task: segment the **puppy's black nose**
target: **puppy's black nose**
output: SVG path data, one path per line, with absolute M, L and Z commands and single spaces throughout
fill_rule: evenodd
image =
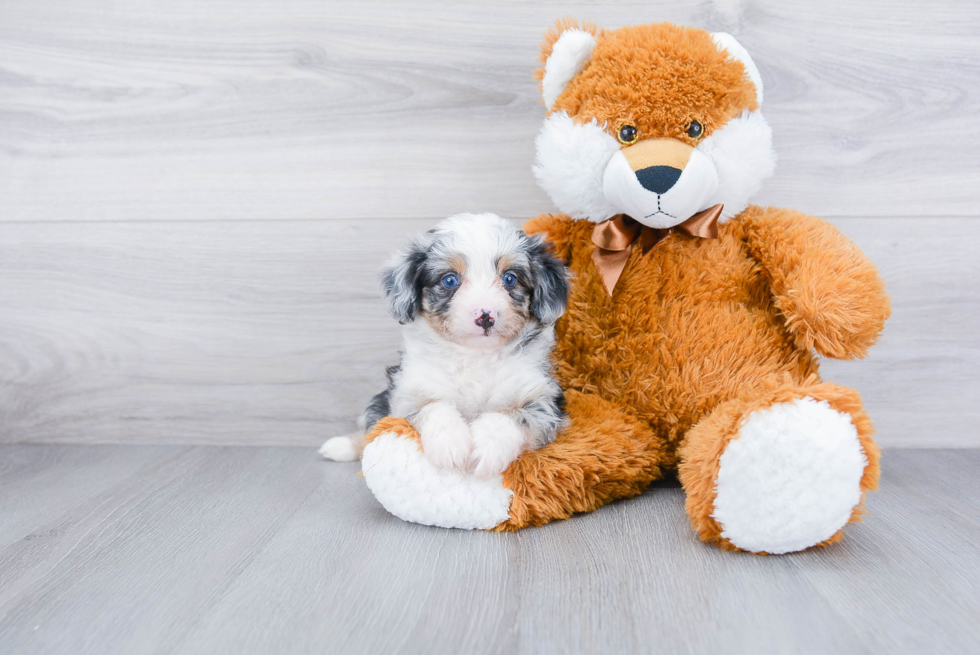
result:
M 669 166 L 651 166 L 635 172 L 636 177 L 642 186 L 649 191 L 659 194 L 662 194 L 669 190 L 677 181 L 682 174 L 682 170 Z
M 484 312 L 475 320 L 475 324 L 481 328 L 485 331 L 488 331 L 493 325 L 495 321 L 488 312 Z

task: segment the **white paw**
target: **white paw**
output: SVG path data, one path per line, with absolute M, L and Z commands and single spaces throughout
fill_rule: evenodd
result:
M 466 470 L 472 448 L 472 440 L 470 427 L 455 408 L 445 403 L 437 402 L 426 406 L 418 413 L 414 422 L 421 438 L 424 455 L 437 468 Z
M 470 469 L 477 478 L 484 479 L 503 473 L 512 462 L 519 457 L 524 448 L 525 439 L 524 432 L 511 417 L 498 413 L 488 413 L 481 416 L 471 424 L 473 447 L 470 463 Z
M 846 524 L 861 499 L 860 483 L 867 461 L 849 414 L 836 411 L 825 401 L 802 398 L 753 413 L 742 424 L 738 438 L 730 442 L 720 459 L 713 516 L 723 527 L 722 535 L 743 550 L 777 554 L 802 550 L 830 538 Z
M 383 433 L 365 447 L 362 462 L 362 471 L 368 487 L 387 511 L 405 521 L 448 528 L 475 529 L 490 529 L 507 520 L 513 492 L 504 486 L 501 477 L 481 480 L 461 471 L 436 468 L 424 457 L 416 442 L 393 433 Z
M 337 461 L 353 461 L 357 459 L 359 454 L 354 446 L 353 441 L 349 436 L 341 436 L 329 439 L 319 448 L 318 452 L 326 459 Z

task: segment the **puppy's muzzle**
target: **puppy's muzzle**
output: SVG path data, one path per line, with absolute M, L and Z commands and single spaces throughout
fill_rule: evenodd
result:
M 485 333 L 488 333 L 490 329 L 494 324 L 495 320 L 489 312 L 483 311 L 479 317 L 475 319 L 475 324 L 479 327 L 484 330 Z

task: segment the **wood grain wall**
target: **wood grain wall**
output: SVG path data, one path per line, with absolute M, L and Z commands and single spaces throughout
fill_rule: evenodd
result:
M 607 26 L 666 20 L 732 32 L 753 53 L 766 85 L 766 115 L 773 126 L 779 166 L 756 200 L 821 215 L 836 224 L 879 263 L 896 309 L 882 341 L 865 362 L 826 362 L 825 376 L 861 389 L 885 445 L 978 445 L 980 270 L 978 261 L 980 178 L 980 6 L 963 1 L 908 3 L 783 0 L 762 2 L 464 2 L 246 1 L 132 0 L 127 3 L 7 0 L 0 5 L 0 441 L 312 444 L 352 426 L 352 417 L 382 382 L 382 365 L 394 360 L 398 334 L 376 294 L 377 266 L 407 235 L 459 210 L 494 211 L 520 220 L 553 208 L 530 174 L 534 136 L 544 114 L 532 75 L 541 33 L 566 13 Z

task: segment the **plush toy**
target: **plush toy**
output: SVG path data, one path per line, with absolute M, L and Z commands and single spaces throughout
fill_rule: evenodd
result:
M 568 20 L 560 22 L 544 39 L 540 77 L 547 118 L 537 140 L 535 176 L 562 212 L 530 220 L 525 229 L 544 233 L 574 274 L 568 312 L 557 324 L 556 372 L 566 394 L 570 424 L 550 446 L 526 452 L 500 477 L 486 481 L 459 472 L 435 469 L 421 455 L 418 436 L 407 421 L 386 417 L 375 427 L 361 462 L 368 486 L 389 511 L 406 520 L 438 526 L 506 530 L 539 525 L 640 493 L 653 481 L 676 472 L 686 493 L 686 509 L 699 538 L 727 548 L 780 554 L 838 541 L 845 525 L 859 515 L 865 492 L 877 487 L 879 451 L 857 392 L 819 379 L 817 354 L 840 359 L 863 357 L 880 332 L 891 308 L 874 265 L 832 225 L 795 211 L 747 204 L 774 166 L 770 128 L 760 112 L 764 92 L 759 72 L 748 54 L 732 36 L 660 23 L 607 31 Z

